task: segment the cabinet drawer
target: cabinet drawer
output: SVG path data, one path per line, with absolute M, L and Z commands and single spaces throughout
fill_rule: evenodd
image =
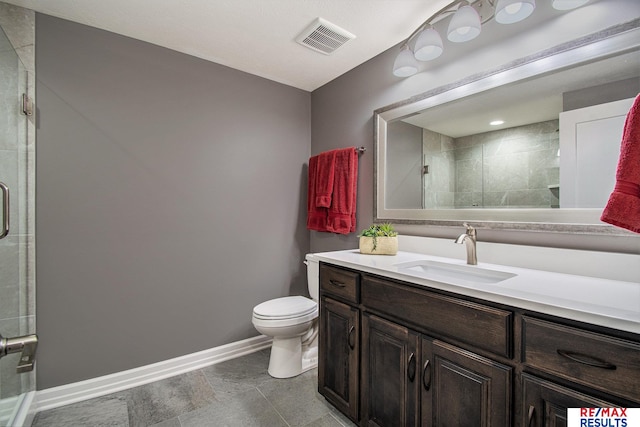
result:
M 320 264 L 320 291 L 325 294 L 329 294 L 343 299 L 350 302 L 355 303 L 359 303 L 359 289 L 360 277 L 359 273 L 354 272 L 323 264 Z
M 523 321 L 523 361 L 526 365 L 608 393 L 640 402 L 640 343 L 618 339 L 576 328 L 524 316 Z
M 362 280 L 361 298 L 364 306 L 409 322 L 430 333 L 448 337 L 506 357 L 512 357 L 512 330 L 513 316 L 512 312 L 437 294 L 432 292 L 378 279 L 365 275 Z

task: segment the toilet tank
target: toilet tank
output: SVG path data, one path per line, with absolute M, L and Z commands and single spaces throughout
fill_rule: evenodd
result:
M 310 296 L 313 300 L 318 301 L 319 297 L 319 262 L 317 257 L 313 254 L 307 254 L 305 257 L 305 263 L 307 267 L 307 278 L 308 288 Z

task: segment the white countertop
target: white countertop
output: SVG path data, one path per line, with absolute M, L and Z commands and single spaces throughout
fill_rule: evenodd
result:
M 349 250 L 319 253 L 315 254 L 320 261 L 411 283 L 431 288 L 438 289 L 502 304 L 606 327 L 640 334 L 640 283 L 629 282 L 551 272 L 479 262 L 478 267 L 517 274 L 516 276 L 497 283 L 463 283 L 454 279 L 428 280 L 407 269 L 401 270 L 395 264 L 419 260 L 427 260 L 462 265 L 466 265 L 465 261 L 417 253 L 399 251 L 395 256 L 361 254 L 358 249 Z

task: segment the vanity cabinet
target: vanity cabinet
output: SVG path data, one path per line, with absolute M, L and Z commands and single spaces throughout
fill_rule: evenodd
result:
M 567 425 L 567 408 L 596 407 L 609 407 L 620 406 L 613 403 L 590 396 L 552 382 L 540 379 L 528 374 L 522 373 L 522 394 L 523 394 L 520 425 L 526 427 L 555 427 Z
M 421 378 L 422 388 L 421 406 L 422 416 L 422 426 L 511 426 L 512 368 L 508 366 L 439 340 L 422 339 L 422 348 L 423 366 Z
M 420 370 L 420 335 L 406 327 L 366 313 L 363 316 L 362 388 L 362 424 L 368 426 L 409 426 L 418 425 L 419 416 Z
M 523 363 L 527 366 L 585 386 L 597 390 L 632 400 L 640 398 L 640 343 L 621 339 L 585 330 L 527 316 L 523 316 Z
M 356 305 L 359 301 L 359 274 L 326 266 L 320 265 L 320 290 L 319 351 L 318 372 L 318 391 L 341 412 L 357 422 L 359 414 L 359 374 L 360 352 L 360 311 Z
M 512 368 L 442 340 L 434 338 L 432 334 L 473 343 L 482 348 L 491 349 L 500 354 L 511 354 L 511 313 L 420 289 L 415 289 L 375 277 L 363 275 L 361 293 L 361 307 L 363 311 L 362 338 L 362 426 L 437 426 L 441 425 L 464 426 L 488 425 L 506 426 L 511 424 L 511 396 Z
M 565 426 L 567 407 L 640 407 L 640 337 L 635 334 L 612 330 L 454 294 L 358 271 L 321 263 L 321 305 L 319 363 L 319 392 L 345 414 L 361 426 Z
M 522 360 L 524 369 L 538 371 L 555 377 L 557 381 L 566 380 L 588 388 L 593 393 L 600 392 L 611 396 L 612 400 L 606 400 L 560 385 L 555 382 L 547 381 L 526 373 L 522 373 L 522 418 L 521 425 L 535 427 L 566 425 L 567 408 L 578 407 L 595 407 L 636 406 L 640 398 L 640 343 L 614 337 L 586 330 L 528 316 L 522 316 L 523 355 Z M 614 396 L 630 400 L 627 402 L 618 401 Z

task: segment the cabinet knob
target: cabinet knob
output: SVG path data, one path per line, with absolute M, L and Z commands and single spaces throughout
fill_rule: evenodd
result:
M 355 326 L 352 325 L 349 330 L 348 335 L 348 345 L 351 350 L 354 350 L 355 346 L 354 334 L 355 332 Z
M 410 381 L 413 382 L 415 378 L 416 370 L 416 366 L 415 353 L 412 352 L 408 360 L 407 371 L 407 375 Z
M 423 385 L 426 391 L 429 391 L 431 383 L 431 376 L 430 361 L 431 360 L 427 359 L 423 367 L 422 379 Z M 428 377 L 427 379 L 427 375 L 428 373 Z

